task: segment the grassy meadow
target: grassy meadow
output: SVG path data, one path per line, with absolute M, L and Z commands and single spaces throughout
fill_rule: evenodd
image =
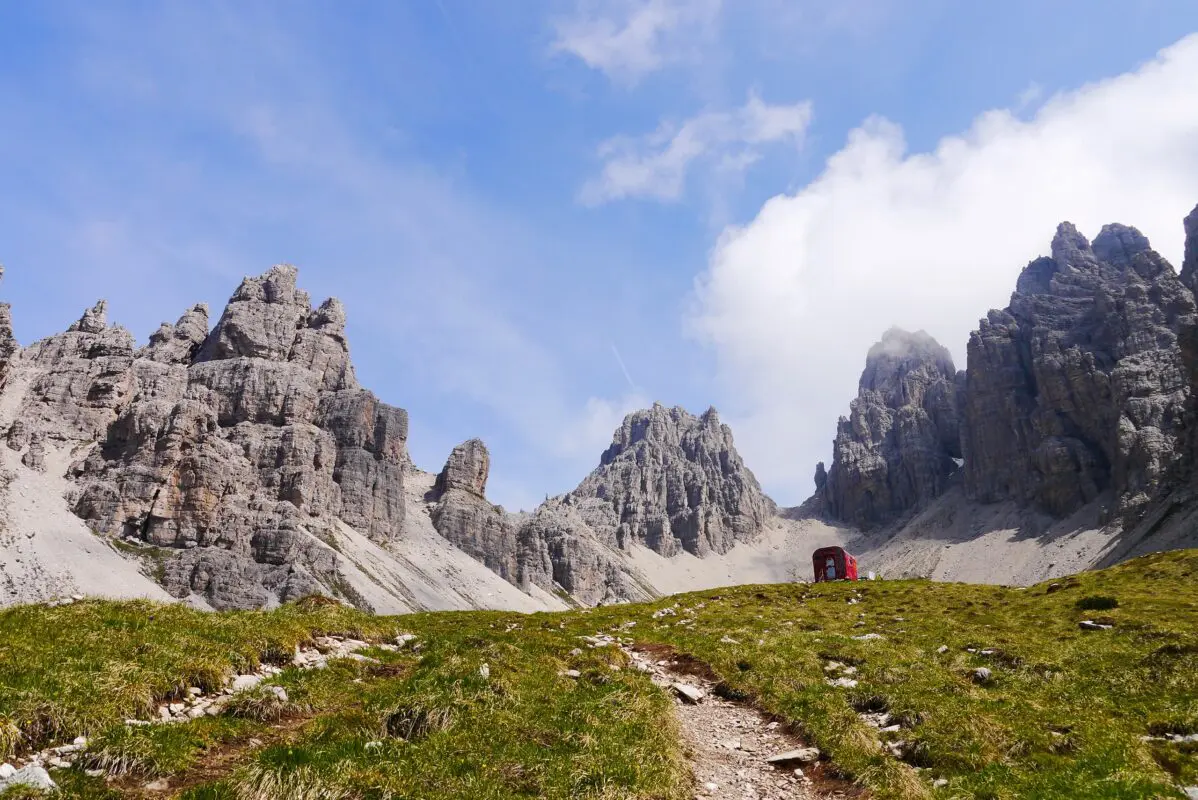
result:
M 831 759 L 833 769 L 880 798 L 1182 798 L 1180 786 L 1198 785 L 1198 744 L 1166 740 L 1165 734 L 1198 734 L 1198 550 L 1147 556 L 1120 566 L 1023 589 L 914 581 L 750 586 L 690 593 L 645 604 L 527 615 L 497 612 L 439 613 L 380 618 L 310 599 L 269 612 L 206 613 L 146 602 L 85 601 L 62 607 L 26 606 L 0 611 L 0 759 L 86 735 L 91 743 L 78 768 L 52 771 L 63 798 L 172 797 L 201 800 L 520 798 L 679 800 L 696 796 L 668 698 L 615 647 L 590 647 L 579 637 L 610 633 L 637 645 L 686 656 L 718 678 L 720 694 L 749 702 L 795 726 Z M 173 725 L 128 726 L 127 718 L 150 719 L 163 699 L 181 699 L 190 687 L 218 690 L 230 675 L 264 662 L 287 665 L 297 646 L 325 633 L 390 644 L 402 632 L 416 635 L 415 646 L 362 651 L 371 661 L 337 660 L 321 671 L 286 668 L 273 682 L 287 689 L 285 704 L 259 691 L 239 696 L 221 715 Z M 886 712 L 900 729 L 885 734 L 867 724 L 862 715 Z M 1083 619 L 1113 627 L 1090 631 L 1078 627 Z M 3 800 L 39 796 L 12 788 Z

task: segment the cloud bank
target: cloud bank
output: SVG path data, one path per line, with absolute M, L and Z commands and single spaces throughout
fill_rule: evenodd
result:
M 1198 197 L 1198 34 L 1178 42 L 1135 71 L 1050 98 L 1027 120 L 1006 109 L 985 112 L 963 134 L 942 139 L 931 153 L 907 153 L 901 126 L 879 117 L 866 120 L 828 161 L 821 175 L 794 194 L 770 198 L 749 224 L 724 230 L 696 287 L 687 328 L 715 352 L 724 415 L 734 427 L 742 453 L 777 499 L 796 504 L 811 492 L 815 461 L 828 459 L 837 416 L 846 413 L 868 349 L 890 325 L 926 330 L 951 350 L 961 369 L 968 335 L 989 308 L 1005 306 L 1021 267 L 1048 248 L 1056 222 L 1069 219 L 1090 237 L 1107 221 L 1137 225 L 1177 267 L 1180 263 L 1183 217 Z

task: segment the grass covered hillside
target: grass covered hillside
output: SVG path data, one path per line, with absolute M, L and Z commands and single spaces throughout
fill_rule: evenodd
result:
M 0 611 L 0 760 L 23 766 L 30 753 L 85 737 L 65 768 L 50 768 L 61 798 L 239 798 L 692 798 L 696 792 L 672 697 L 631 664 L 631 650 L 675 660 L 717 682 L 719 695 L 759 707 L 823 751 L 822 773 L 852 779 L 870 797 L 1101 798 L 1185 797 L 1181 789 L 1198 783 L 1198 550 L 1143 557 L 1115 568 L 1023 589 L 911 581 L 737 587 L 676 596 L 649 604 L 531 615 L 489 612 L 372 617 L 314 598 L 270 612 L 205 613 L 152 603 L 84 601 L 60 607 L 28 606 Z M 255 685 L 222 695 L 231 676 L 255 672 L 263 664 L 278 665 Z M 4 800 L 41 796 L 36 789 L 10 787 Z M 322 668 L 293 666 L 298 647 Z M 144 723 L 172 713 L 162 703 L 175 703 L 174 722 Z

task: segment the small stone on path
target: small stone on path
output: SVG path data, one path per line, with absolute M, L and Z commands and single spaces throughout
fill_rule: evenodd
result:
M 701 703 L 705 697 L 705 693 L 702 690 L 688 684 L 680 683 L 674 683 L 672 686 L 673 691 L 685 702 L 692 705 Z

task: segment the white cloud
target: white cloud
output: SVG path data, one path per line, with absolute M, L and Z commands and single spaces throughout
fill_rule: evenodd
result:
M 601 70 L 614 80 L 631 84 L 670 63 L 695 56 L 695 45 L 711 35 L 720 10 L 721 0 L 591 0 L 579 3 L 573 16 L 555 22 L 556 38 L 552 45 L 553 52 L 573 54 L 594 69 Z
M 1105 222 L 1118 221 L 1138 226 L 1176 266 L 1181 261 L 1183 216 L 1198 200 L 1198 34 L 1183 40 L 1133 72 L 1048 99 L 1027 122 L 1005 109 L 983 113 L 964 134 L 943 139 L 932 153 L 908 154 L 900 126 L 879 118 L 867 120 L 828 161 L 823 174 L 795 194 L 771 198 L 748 225 L 724 231 L 697 286 L 689 327 L 715 350 L 723 394 L 722 406 L 749 464 L 782 502 L 799 502 L 810 490 L 814 462 L 828 459 L 836 418 L 847 411 L 868 347 L 892 324 L 928 331 L 951 349 L 961 369 L 968 335 L 989 308 L 1005 306 L 1021 267 L 1048 248 L 1056 223 L 1067 218 L 1092 237 Z
M 707 111 L 678 124 L 663 123 L 652 133 L 642 137 L 616 137 L 603 143 L 597 153 L 605 161 L 601 174 L 581 188 L 580 200 L 587 204 L 599 204 L 614 200 L 637 197 L 666 201 L 678 200 L 684 193 L 688 172 L 698 162 L 706 162 L 720 174 L 738 176 L 760 158 L 764 145 L 788 143 L 797 148 L 801 144 L 811 117 L 810 103 L 802 102 L 791 105 L 770 105 L 751 92 L 745 105 L 732 111 Z

